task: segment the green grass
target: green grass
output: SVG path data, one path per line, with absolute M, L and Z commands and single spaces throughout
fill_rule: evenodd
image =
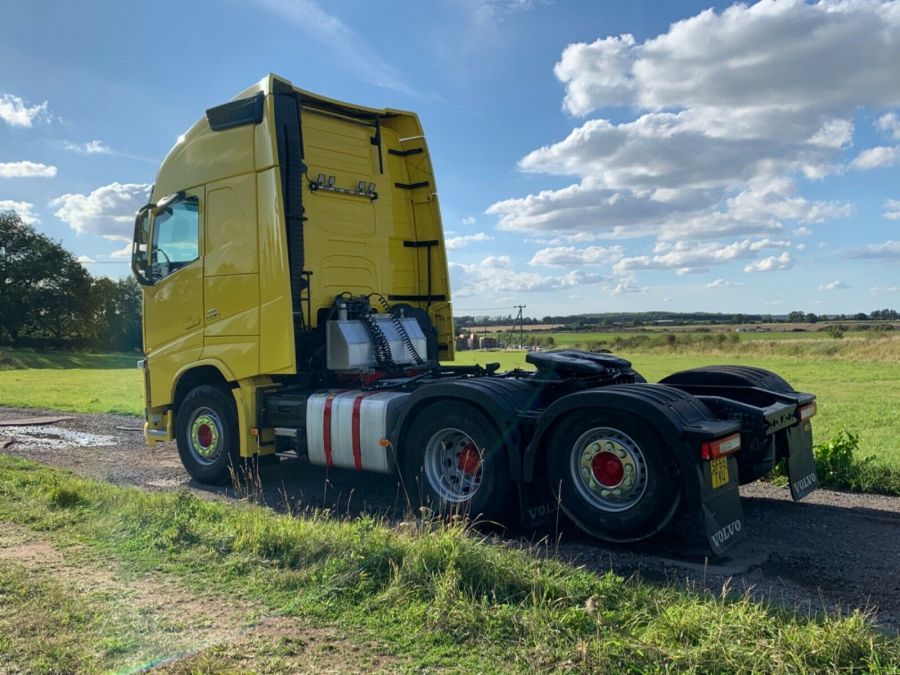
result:
M 299 617 L 315 626 L 334 626 L 360 646 L 379 644 L 407 670 L 451 669 L 457 672 L 565 671 L 588 672 L 890 672 L 900 666 L 900 641 L 881 633 L 859 612 L 810 619 L 741 597 L 725 597 L 626 580 L 609 573 L 602 576 L 521 550 L 485 542 L 463 526 L 418 522 L 392 529 L 366 518 L 344 523 L 319 512 L 287 517 L 250 505 L 200 499 L 188 493 L 150 493 L 103 484 L 11 457 L 0 456 L 0 519 L 34 530 L 62 545 L 76 545 L 135 573 L 150 572 L 177 579 L 187 587 L 214 588 L 221 594 L 252 601 L 269 614 Z M 21 641 L 20 622 L 10 621 L 0 644 L 7 660 L 26 659 L 22 666 L 45 663 L 44 670 L 89 671 L 114 665 L 102 651 L 89 647 L 113 629 L 93 622 L 89 606 L 71 601 L 65 611 L 68 623 L 85 627 L 85 642 L 60 651 L 54 639 L 35 640 L 27 656 L 13 650 Z M 5 603 L 16 611 L 34 601 L 34 593 L 13 591 Z M 39 593 L 50 602 L 61 596 L 50 586 Z M 29 582 L 13 569 L 10 576 L 18 588 Z
M 806 359 L 783 355 L 748 355 L 721 353 L 669 353 L 662 351 L 619 351 L 618 355 L 631 360 L 634 367 L 652 383 L 674 372 L 699 366 L 725 363 L 758 366 L 778 373 L 799 390 L 815 393 L 818 397 L 819 411 L 813 423 L 815 441 L 819 443 L 829 440 L 843 428 L 859 435 L 861 454 L 875 456 L 881 461 L 900 469 L 900 361 L 873 362 L 833 359 Z M 524 352 L 476 352 L 457 352 L 456 363 L 479 363 L 500 362 L 503 369 L 526 366 Z
M 143 397 L 141 373 L 136 367 L 139 354 L 100 354 L 73 352 L 38 352 L 31 350 L 13 350 L 1 349 L 0 354 L 0 405 L 18 407 L 43 408 L 79 412 L 111 412 L 138 415 L 143 413 Z

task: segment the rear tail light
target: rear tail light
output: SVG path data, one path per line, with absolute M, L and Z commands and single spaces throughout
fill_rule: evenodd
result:
M 817 406 L 816 402 L 814 402 L 803 406 L 799 408 L 797 415 L 800 421 L 805 421 L 816 415 L 817 411 Z
M 701 455 L 704 460 L 714 459 L 732 454 L 738 451 L 741 446 L 740 434 L 736 433 L 726 437 L 712 441 L 703 442 L 701 449 Z

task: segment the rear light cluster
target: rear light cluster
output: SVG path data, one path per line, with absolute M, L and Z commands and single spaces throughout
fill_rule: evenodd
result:
M 812 402 L 799 408 L 797 415 L 800 421 L 805 421 L 809 419 L 814 416 L 817 412 L 817 406 L 816 402 Z
M 701 455 L 704 460 L 714 459 L 732 454 L 738 451 L 741 446 L 741 441 L 739 432 L 726 437 L 712 441 L 703 442 L 701 448 Z

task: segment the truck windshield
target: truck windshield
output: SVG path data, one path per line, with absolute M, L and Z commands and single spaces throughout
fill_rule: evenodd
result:
M 158 211 L 154 219 L 151 261 L 155 279 L 160 279 L 191 262 L 199 258 L 199 202 L 195 196 L 172 203 Z

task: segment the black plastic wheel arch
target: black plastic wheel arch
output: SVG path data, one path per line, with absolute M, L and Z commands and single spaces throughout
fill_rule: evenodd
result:
M 661 380 L 659 384 L 676 385 L 707 385 L 756 387 L 779 393 L 791 393 L 795 391 L 788 382 L 778 375 L 770 371 L 750 366 L 740 366 L 722 365 L 701 367 L 674 373 Z

